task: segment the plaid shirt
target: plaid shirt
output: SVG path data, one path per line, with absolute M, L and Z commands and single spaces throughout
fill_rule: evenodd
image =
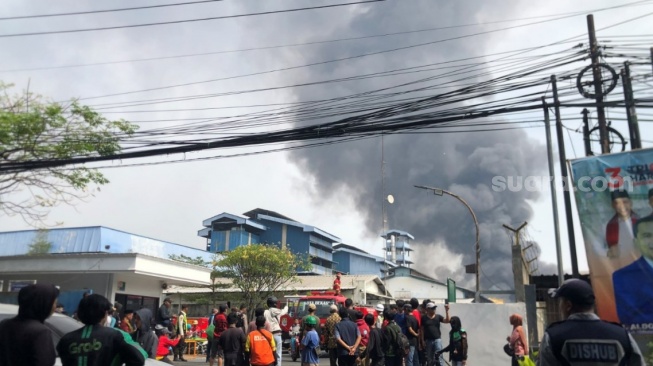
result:
M 335 325 L 341 321 L 340 317 L 337 313 L 333 313 L 327 318 L 325 326 L 326 330 L 327 346 L 328 349 L 333 349 L 337 348 L 337 344 L 335 336 Z

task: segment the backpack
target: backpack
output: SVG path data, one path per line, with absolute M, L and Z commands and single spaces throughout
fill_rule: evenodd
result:
M 410 351 L 410 344 L 408 340 L 406 335 L 401 332 L 398 332 L 396 342 L 397 348 L 399 352 L 399 356 L 403 357 L 407 357 L 409 355 Z
M 236 325 L 237 328 L 244 328 L 244 318 L 243 314 L 238 314 L 238 319 Z
M 383 333 L 384 339 L 384 347 L 386 350 L 386 356 L 396 356 L 405 357 L 409 354 L 410 350 L 410 345 L 407 338 L 401 331 L 399 327 L 396 323 L 392 323 L 387 325 Z

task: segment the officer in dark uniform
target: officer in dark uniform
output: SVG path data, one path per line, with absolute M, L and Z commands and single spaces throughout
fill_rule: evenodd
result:
M 541 342 L 538 366 L 570 365 L 635 366 L 646 366 L 638 346 L 626 330 L 619 325 L 602 321 L 593 311 L 595 297 L 592 288 L 587 282 L 577 279 L 570 279 L 552 293 L 552 297 L 559 299 L 559 306 L 563 316 L 566 320 L 551 324 L 547 329 Z

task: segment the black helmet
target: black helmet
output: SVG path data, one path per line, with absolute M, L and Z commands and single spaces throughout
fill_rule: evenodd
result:
M 274 296 L 270 296 L 272 297 L 268 297 L 267 302 L 267 306 L 270 307 L 276 307 L 278 302 L 278 299 Z

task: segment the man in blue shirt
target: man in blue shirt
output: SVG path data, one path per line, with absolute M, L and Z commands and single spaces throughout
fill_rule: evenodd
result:
M 358 347 L 361 340 L 361 334 L 356 324 L 349 317 L 348 309 L 344 308 L 340 308 L 339 313 L 341 320 L 335 327 L 335 336 L 337 344 L 338 366 L 354 366 L 358 355 Z
M 407 335 L 407 327 L 405 318 L 404 309 L 405 301 L 403 300 L 397 300 L 396 303 L 397 308 L 397 312 L 394 319 L 395 322 L 399 327 L 404 335 Z
M 636 222 L 635 229 L 635 245 L 643 255 L 640 258 L 632 263 L 612 273 L 617 312 L 619 320 L 623 324 L 628 325 L 648 323 L 653 323 L 653 312 L 650 311 L 653 300 L 653 216 L 648 216 Z
M 314 316 L 308 316 L 304 321 L 304 325 L 306 333 L 302 339 L 300 347 L 301 349 L 301 362 L 302 366 L 317 366 L 319 363 L 319 359 L 318 352 L 320 344 L 319 337 L 315 329 L 318 323 L 318 319 Z

